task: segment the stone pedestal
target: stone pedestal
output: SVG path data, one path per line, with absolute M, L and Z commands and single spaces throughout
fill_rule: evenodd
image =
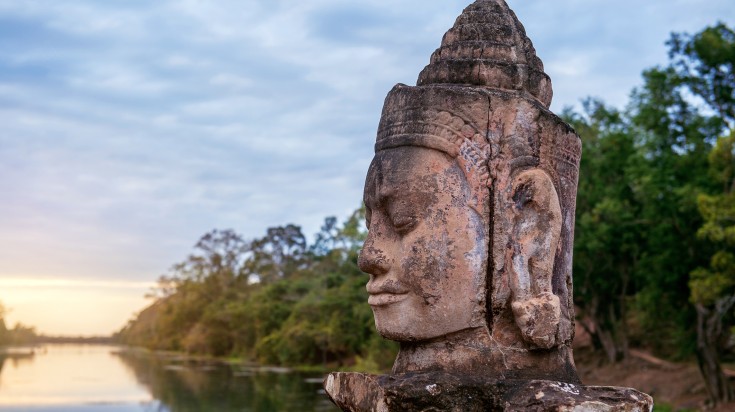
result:
M 331 373 L 325 381 L 324 385 L 331 400 L 345 412 L 444 411 L 468 412 L 473 411 L 539 411 L 579 412 L 588 411 L 611 412 L 650 412 L 654 404 L 651 397 L 634 389 L 611 387 L 588 386 L 545 380 L 495 380 L 437 372 L 390 375 L 373 375 L 357 373 Z

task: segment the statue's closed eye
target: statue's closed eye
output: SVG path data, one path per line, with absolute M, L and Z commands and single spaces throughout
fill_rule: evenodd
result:
M 393 225 L 395 230 L 399 235 L 403 235 L 407 234 L 416 227 L 417 221 L 415 217 L 411 216 L 398 216 L 393 218 Z

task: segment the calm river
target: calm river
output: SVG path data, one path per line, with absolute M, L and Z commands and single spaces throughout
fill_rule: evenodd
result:
M 145 411 L 156 412 L 251 411 L 337 411 L 321 392 L 321 376 L 295 373 L 279 369 L 196 361 L 179 357 L 154 355 L 113 346 L 95 345 L 44 345 L 33 348 L 15 348 L 0 354 L 0 412 L 20 411 L 41 412 L 122 412 Z

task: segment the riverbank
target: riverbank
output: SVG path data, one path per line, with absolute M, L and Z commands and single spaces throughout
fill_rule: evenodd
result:
M 206 355 L 201 355 L 187 354 L 182 352 L 153 350 L 141 347 L 133 347 L 121 345 L 117 352 L 137 355 L 154 356 L 172 362 L 186 363 L 215 364 L 245 367 L 253 371 L 268 373 L 320 373 L 325 374 L 331 370 L 329 366 L 317 365 L 302 365 L 290 367 L 271 365 L 265 365 L 259 364 L 249 359 L 237 357 L 218 357 Z
M 626 360 L 616 364 L 608 364 L 603 354 L 593 352 L 589 346 L 575 348 L 575 359 L 581 379 L 587 385 L 618 386 L 635 388 L 653 396 L 656 402 L 656 411 L 678 411 L 683 412 L 705 410 L 707 395 L 698 367 L 694 361 L 677 363 L 660 359 L 643 350 L 631 350 L 631 356 Z M 154 355 L 191 362 L 215 362 L 252 367 L 265 372 L 282 372 L 325 373 L 336 370 L 353 371 L 363 371 L 353 366 L 339 368 L 336 364 L 318 365 L 306 365 L 290 368 L 258 365 L 254 362 L 239 358 L 220 358 L 204 356 L 196 356 L 173 352 L 152 351 L 142 348 L 129 348 L 128 350 L 140 351 Z M 735 411 L 735 402 L 711 410 L 718 412 Z M 389 369 L 381 372 L 389 374 Z
M 629 358 L 616 364 L 608 364 L 602 354 L 592 352 L 589 347 L 575 349 L 575 359 L 580 376 L 583 382 L 588 385 L 598 385 L 631 387 L 652 395 L 656 403 L 656 411 L 664 412 L 669 411 L 698 411 L 705 410 L 706 406 L 707 395 L 703 381 L 698 368 L 695 362 L 671 362 L 659 359 L 644 350 L 632 350 Z M 735 403 L 729 403 L 710 410 L 720 412 L 735 411 Z

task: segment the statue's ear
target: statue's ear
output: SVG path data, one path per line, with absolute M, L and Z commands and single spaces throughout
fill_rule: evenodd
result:
M 535 169 L 521 172 L 513 181 L 513 197 L 512 262 L 509 272 L 512 295 L 512 307 L 516 322 L 528 344 L 540 348 L 550 348 L 556 344 L 556 334 L 560 318 L 560 299 L 552 292 L 552 280 L 554 261 L 561 233 L 562 216 L 559 199 L 551 178 L 543 170 Z

